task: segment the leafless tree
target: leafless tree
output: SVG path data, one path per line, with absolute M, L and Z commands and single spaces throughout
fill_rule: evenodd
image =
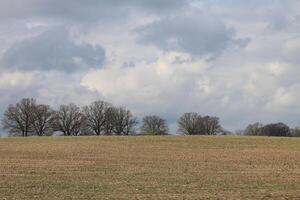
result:
M 291 133 L 292 137 L 300 137 L 300 127 L 295 127 L 295 128 L 291 130 Z
M 220 132 L 223 132 L 221 131 L 222 129 L 219 122 L 219 118 L 215 117 L 206 116 L 201 119 L 201 116 L 200 118 L 202 122 L 204 128 L 204 132 L 202 133 L 205 133 L 207 135 L 215 135 Z
M 80 110 L 80 108 L 74 104 L 71 104 L 67 105 L 61 105 L 59 109 L 55 114 L 55 116 L 53 126 L 55 130 L 60 131 L 66 136 L 78 136 L 83 128 L 84 128 L 85 121 L 85 117 L 84 116 Z
M 137 119 L 134 117 L 133 116 L 130 111 L 123 107 L 113 108 L 112 123 L 113 129 L 115 134 L 120 135 L 129 135 L 129 134 L 134 132 L 134 128 L 137 124 Z
M 52 134 L 52 125 L 54 118 L 53 113 L 54 115 L 54 111 L 47 105 L 37 105 L 32 108 L 34 110 L 32 110 L 30 118 L 33 129 L 36 135 L 37 134 L 39 136 L 48 135 Z
M 114 131 L 114 129 L 115 109 L 113 106 L 109 106 L 106 110 L 105 112 L 105 116 L 104 133 L 106 135 L 112 135 Z
M 31 98 L 24 98 L 19 102 L 15 105 L 9 105 L 8 109 L 5 111 L 3 121 L 2 119 L 2 124 L 4 129 L 8 129 L 10 134 L 15 135 L 21 135 L 24 137 L 28 136 L 31 132 L 32 133 L 33 129 L 31 121 L 31 117 L 35 106 L 36 106 L 36 100 Z
M 145 116 L 143 119 L 141 130 L 141 132 L 145 134 L 158 135 L 167 135 L 169 130 L 166 120 L 160 117 L 155 115 L 150 115 L 152 116 Z
M 291 130 L 286 124 L 282 123 L 273 123 L 265 125 L 263 125 L 259 123 L 254 123 L 256 124 L 252 124 L 248 125 L 244 132 L 244 135 L 255 136 L 280 136 L 287 137 L 292 136 L 292 134 Z
M 244 134 L 244 130 L 242 129 L 239 129 L 235 130 L 234 134 L 238 136 L 242 136 Z
M 207 116 L 203 117 L 200 115 L 196 113 L 186 113 L 181 116 L 181 117 L 178 122 L 178 131 L 181 133 L 191 135 L 215 135 L 219 133 L 224 133 L 220 125 L 219 120 L 217 117 L 213 117 Z
M 244 131 L 244 135 L 254 136 L 258 136 L 263 134 L 262 132 L 263 124 L 261 124 L 257 122 L 253 124 L 249 124 Z
M 262 126 L 262 132 L 264 136 L 272 136 L 287 137 L 291 136 L 291 131 L 289 127 L 285 124 L 281 122 L 280 123 L 268 124 L 263 127 Z
M 184 113 L 180 118 L 178 121 L 178 132 L 189 135 L 193 135 L 200 134 L 199 131 L 199 117 L 197 113 Z
M 86 118 L 86 124 L 88 128 L 89 129 L 95 133 L 93 134 L 100 135 L 103 130 L 104 130 L 105 126 L 106 119 L 105 115 L 107 111 L 108 108 L 112 106 L 108 103 L 103 101 L 95 101 L 97 102 L 93 102 L 91 105 L 83 107 L 83 112 Z
M 124 129 L 123 133 L 126 135 L 133 134 L 135 133 L 135 128 L 138 124 L 138 122 L 137 118 L 133 116 L 131 112 L 128 110 L 127 109 L 124 121 L 125 122 Z

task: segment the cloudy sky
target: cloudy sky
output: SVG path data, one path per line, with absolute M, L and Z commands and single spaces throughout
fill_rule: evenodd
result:
M 160 0 L 7 0 L 0 0 L 0 112 L 1 116 L 8 105 L 24 97 L 35 97 L 39 102 L 49 104 L 56 107 L 60 104 L 75 103 L 79 105 L 87 104 L 95 100 L 103 100 L 128 107 L 139 117 L 150 114 L 158 114 L 168 119 L 172 130 L 176 130 L 176 120 L 184 112 L 198 112 L 203 115 L 214 115 L 220 117 L 222 125 L 229 130 L 235 130 L 257 121 L 265 123 L 282 121 L 291 126 L 300 125 L 300 12 L 300 1 L 295 0 Z

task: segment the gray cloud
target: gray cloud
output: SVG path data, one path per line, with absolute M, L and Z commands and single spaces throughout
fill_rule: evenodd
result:
M 292 126 L 299 125 L 298 115 L 300 110 L 299 97 L 299 78 L 300 22 L 299 18 L 300 0 L 265 0 L 253 0 L 249 1 L 233 0 L 222 1 L 217 0 L 100 0 L 0 0 L 0 96 L 0 115 L 9 103 L 13 103 L 23 97 L 34 97 L 43 102 L 55 105 L 72 102 L 82 105 L 97 99 L 103 99 L 119 105 L 128 106 L 136 115 L 155 114 L 165 116 L 176 129 L 176 120 L 183 112 L 192 111 L 219 116 L 224 127 L 232 130 L 243 127 L 252 122 L 259 121 L 266 123 L 270 122 L 283 121 Z M 54 27 L 67 27 L 75 37 L 71 37 L 65 29 Z M 252 38 L 248 44 L 246 38 Z M 214 58 L 207 62 L 206 58 Z
M 100 45 L 92 46 L 89 44 L 75 44 L 71 39 L 66 30 L 58 28 L 55 28 L 48 31 L 46 31 L 37 36 L 26 39 L 16 43 L 6 50 L 0 63 L 3 68 L 13 70 L 60 70 L 70 72 L 82 69 L 99 67 L 103 64 L 105 57 L 105 51 Z
M 41 103 L 48 104 L 56 108 L 61 104 L 75 103 L 81 106 L 89 103 L 96 100 L 104 98 L 100 93 L 89 90 L 80 84 L 80 76 L 77 74 L 71 74 L 67 75 L 63 72 L 58 71 L 46 72 L 48 73 L 40 72 L 14 72 L 0 73 L 0 78 L 6 79 L 6 82 L 0 82 L 0 96 L 3 96 L 0 100 L 0 114 L 2 114 L 9 104 L 13 104 L 20 100 L 20 99 L 30 97 L 35 98 Z
M 82 21 L 87 20 L 97 20 L 108 17 L 110 18 L 115 17 L 126 16 L 130 10 L 135 9 L 141 10 L 145 12 L 154 13 L 167 13 L 174 10 L 179 9 L 186 5 L 188 0 L 150 0 L 152 1 L 144 0 L 126 0 L 128 1 L 120 0 L 87 0 L 83 1 L 79 0 L 42 0 L 44 1 L 36 0 L 2 0 L 0 3 L 0 18 L 11 18 L 13 19 L 27 17 L 25 18 L 36 17 L 47 17 L 64 19 L 73 20 L 78 20 Z
M 234 29 L 226 27 L 224 23 L 217 19 L 208 17 L 200 14 L 201 15 L 183 16 L 179 16 L 172 18 L 165 18 L 138 29 L 137 31 L 140 35 L 139 41 L 146 44 L 153 44 L 166 51 L 172 51 L 177 50 L 187 52 L 193 55 L 201 57 L 204 56 L 215 57 L 231 46 L 236 47 L 242 47 L 246 45 L 249 39 L 236 39 Z

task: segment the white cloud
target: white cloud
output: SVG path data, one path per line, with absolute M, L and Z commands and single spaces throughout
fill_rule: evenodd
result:
M 266 108 L 267 110 L 272 112 L 273 111 L 280 113 L 281 112 L 293 112 L 297 113 L 300 112 L 300 101 L 299 103 L 300 95 L 299 91 L 300 89 L 300 84 L 296 84 L 286 88 L 282 87 L 277 88 L 272 96 L 272 100 L 266 105 Z
M 268 67 L 270 71 L 274 76 L 278 76 L 283 75 L 283 74 L 288 72 L 290 68 L 290 66 L 288 64 L 279 62 L 272 62 L 274 63 L 270 63 L 268 66 Z
M 1 73 L 0 71 L 0 89 L 12 88 L 11 89 L 18 87 L 19 88 L 25 88 L 32 84 L 33 76 L 34 78 L 34 73 L 26 72 L 7 72 Z
M 47 0 L 42 3 L 37 0 L 30 0 L 25 4 L 22 0 L 4 1 L 0 1 L 0 64 L 0 95 L 0 113 L 9 104 L 23 97 L 30 96 L 37 98 L 41 101 L 55 106 L 59 104 L 73 102 L 82 105 L 97 99 L 102 99 L 120 105 L 128 106 L 140 117 L 146 114 L 160 114 L 167 118 L 175 131 L 177 118 L 184 112 L 194 111 L 199 113 L 219 116 L 225 128 L 233 129 L 240 128 L 252 122 L 259 121 L 263 122 L 284 121 L 292 126 L 299 125 L 297 113 L 300 106 L 298 99 L 300 68 L 299 70 L 300 28 L 299 1 L 260 1 L 256 0 L 248 1 L 233 0 L 229 1 L 195 1 L 190 5 L 191 1 L 179 0 L 173 1 L 165 0 L 145 1 L 135 0 L 125 1 L 121 0 L 109 1 L 70 1 Z M 64 34 L 56 27 L 64 27 L 68 34 Z M 242 40 L 248 38 L 247 46 L 242 46 Z M 103 51 L 94 48 L 100 45 Z M 100 55 L 101 59 L 94 59 Z
M 82 80 L 82 84 L 88 88 L 96 90 L 110 100 L 119 104 L 122 103 L 133 105 L 145 105 L 144 110 L 141 106 L 142 110 L 138 110 L 139 114 L 146 110 L 149 112 L 153 110 L 159 111 L 164 110 L 168 110 L 168 108 L 173 107 L 176 100 L 184 99 L 186 95 L 195 90 L 194 86 L 201 78 L 201 72 L 205 70 L 207 67 L 205 63 L 200 61 L 198 62 L 176 63 L 177 59 L 189 59 L 189 55 L 174 52 L 169 54 L 162 54 L 156 62 L 148 63 L 143 62 L 135 64 L 135 67 L 117 67 L 112 63 L 111 65 L 99 70 L 91 70 Z M 191 77 L 198 77 L 197 80 Z

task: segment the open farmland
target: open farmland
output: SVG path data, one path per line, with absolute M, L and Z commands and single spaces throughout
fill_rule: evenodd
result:
M 6 138 L 0 139 L 0 200 L 9 199 L 124 199 L 300 199 L 300 140 L 291 138 L 241 137 L 232 137 L 170 136 L 160 137 L 142 136 L 140 137 L 80 137 L 74 138 L 60 137 L 26 138 Z

